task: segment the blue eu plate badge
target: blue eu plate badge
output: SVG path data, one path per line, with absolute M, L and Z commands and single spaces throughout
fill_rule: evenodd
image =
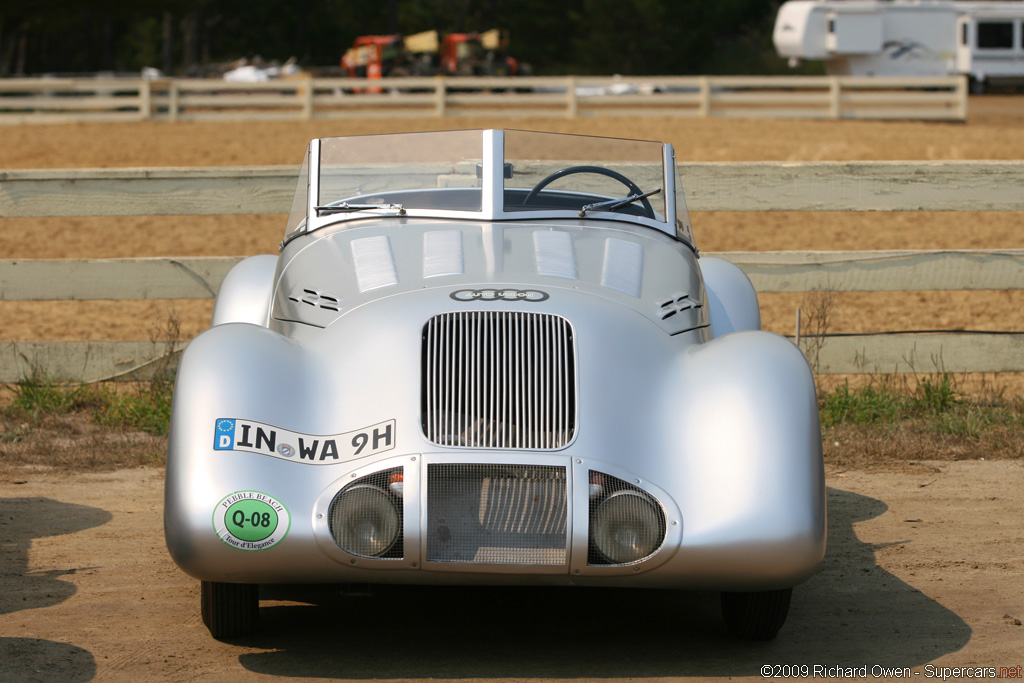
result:
M 235 419 L 218 419 L 216 423 L 214 448 L 217 450 L 232 450 L 234 446 Z

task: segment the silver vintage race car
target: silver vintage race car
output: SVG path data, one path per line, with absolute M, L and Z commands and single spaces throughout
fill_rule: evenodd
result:
M 257 624 L 260 584 L 498 584 L 632 587 L 721 591 L 725 622 L 741 638 L 772 639 L 786 619 L 792 588 L 815 572 L 825 549 L 825 490 L 816 394 L 808 363 L 792 342 L 761 330 L 757 296 L 745 274 L 727 261 L 697 255 L 671 144 L 520 131 L 485 130 L 325 138 L 309 144 L 280 253 L 246 258 L 229 272 L 216 299 L 211 328 L 192 340 L 182 357 L 176 381 L 166 480 L 165 531 L 168 550 L 179 567 L 201 581 L 201 616 L 215 638 L 244 635 Z

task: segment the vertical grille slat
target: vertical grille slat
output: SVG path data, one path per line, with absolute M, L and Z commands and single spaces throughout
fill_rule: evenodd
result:
M 525 312 L 472 311 L 440 314 L 428 320 L 423 333 L 422 405 L 422 427 L 429 441 L 444 446 L 533 450 L 550 450 L 564 447 L 572 440 L 575 429 L 576 382 L 574 340 L 569 322 L 560 316 Z

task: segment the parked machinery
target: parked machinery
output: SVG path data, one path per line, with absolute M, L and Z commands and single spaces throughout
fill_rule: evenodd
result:
M 442 36 L 434 30 L 406 36 L 400 34 L 359 36 L 341 58 L 342 70 L 351 77 L 363 77 L 370 78 L 443 75 L 462 76 L 506 76 L 529 75 L 531 69 L 508 54 L 508 31 L 493 29 L 482 33 L 449 33 Z

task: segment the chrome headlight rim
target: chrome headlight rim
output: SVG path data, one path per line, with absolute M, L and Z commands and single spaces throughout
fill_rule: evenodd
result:
M 642 563 L 655 556 L 665 543 L 667 532 L 665 511 L 659 501 L 645 491 L 608 475 L 596 473 L 604 483 L 599 485 L 591 484 L 592 501 L 590 507 L 588 540 L 590 548 L 588 566 L 629 566 Z M 615 489 L 604 495 L 605 486 Z
M 366 480 L 358 480 L 345 487 L 334 496 L 328 508 L 328 529 L 335 544 L 343 551 L 353 556 L 371 559 L 381 559 L 389 557 L 389 553 L 399 545 L 403 535 L 402 501 L 380 486 Z

